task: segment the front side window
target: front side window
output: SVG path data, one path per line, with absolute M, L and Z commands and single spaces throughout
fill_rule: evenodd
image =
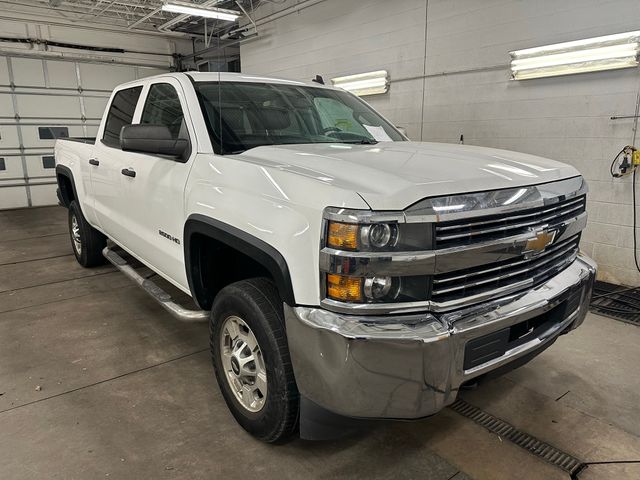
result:
M 121 90 L 116 93 L 113 99 L 108 112 L 102 142 L 111 147 L 119 148 L 120 144 L 120 132 L 123 127 L 131 124 L 139 96 L 142 90 L 142 86 L 130 88 Z
M 172 85 L 165 83 L 160 83 L 151 85 L 142 114 L 141 124 L 162 125 L 167 127 L 171 133 L 173 139 L 181 138 L 185 139 L 189 138 L 184 119 L 183 111 L 181 107 L 179 98 L 175 89 Z
M 196 88 L 205 119 L 216 153 L 239 153 L 258 146 L 292 144 L 332 143 L 374 144 L 380 141 L 404 141 L 404 137 L 391 125 L 360 99 L 346 92 L 326 88 L 283 84 L 272 84 L 241 82 L 197 82 Z

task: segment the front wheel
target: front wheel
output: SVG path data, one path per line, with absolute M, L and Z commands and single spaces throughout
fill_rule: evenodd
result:
M 84 267 L 91 267 L 103 264 L 105 261 L 102 252 L 106 245 L 106 238 L 103 234 L 92 227 L 87 221 L 83 215 L 78 203 L 74 200 L 69 204 L 69 229 L 72 247 L 75 256 L 78 262 Z
M 210 346 L 215 373 L 223 396 L 231 412 L 242 427 L 260 440 L 274 442 L 285 438 L 296 431 L 299 408 L 299 396 L 289 355 L 284 324 L 282 302 L 273 283 L 269 279 L 257 278 L 231 284 L 218 293 L 211 312 L 210 323 Z

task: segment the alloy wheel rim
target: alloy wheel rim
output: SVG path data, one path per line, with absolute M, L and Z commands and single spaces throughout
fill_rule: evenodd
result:
M 82 245 L 79 226 L 76 215 L 73 215 L 71 221 L 71 235 L 75 251 L 79 256 L 82 251 Z
M 238 402 L 246 409 L 254 414 L 264 407 L 267 395 L 267 377 L 265 364 L 261 349 L 254 334 L 250 328 L 239 316 L 229 316 L 224 320 L 221 331 L 220 344 L 221 358 L 225 377 Z

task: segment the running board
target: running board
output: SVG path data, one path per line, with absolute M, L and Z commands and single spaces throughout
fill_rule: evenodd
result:
M 198 322 L 207 321 L 209 317 L 209 312 L 202 310 L 189 310 L 174 302 L 169 294 L 151 280 L 145 278 L 136 272 L 134 268 L 123 258 L 119 254 L 107 247 L 105 247 L 102 252 L 104 257 L 119 270 L 136 283 L 155 300 L 167 311 L 178 320 L 185 322 Z

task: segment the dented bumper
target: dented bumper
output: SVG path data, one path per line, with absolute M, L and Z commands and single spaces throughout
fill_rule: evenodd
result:
M 303 396 L 330 412 L 349 417 L 412 419 L 432 415 L 453 402 L 461 385 L 480 376 L 509 365 L 541 351 L 558 337 L 581 324 L 587 312 L 597 266 L 588 257 L 580 255 L 571 265 L 545 283 L 529 291 L 460 310 L 435 315 L 430 313 L 376 317 L 339 314 L 316 307 L 284 307 L 289 346 L 298 388 Z

